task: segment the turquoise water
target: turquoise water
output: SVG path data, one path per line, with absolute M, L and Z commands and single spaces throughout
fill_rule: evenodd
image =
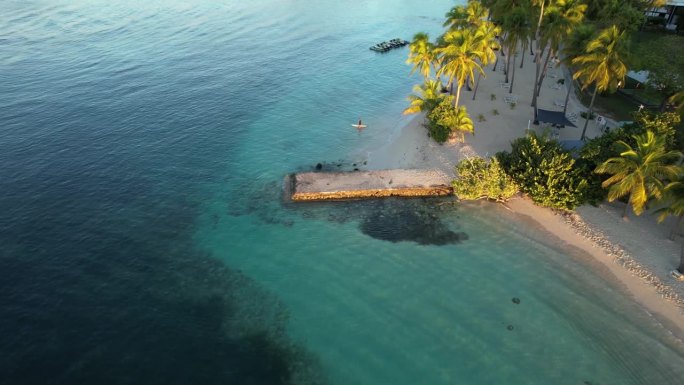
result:
M 0 267 L 0 349 L 0 384 L 38 383 L 251 384 L 323 383 L 333 384 L 677 384 L 684 373 L 684 347 L 582 256 L 562 248 L 560 243 L 496 205 L 454 205 L 448 200 L 398 200 L 301 204 L 282 202 L 283 175 L 324 163 L 327 169 L 362 167 L 366 152 L 385 143 L 407 119 L 401 115 L 407 93 L 418 79 L 409 77 L 405 49 L 378 55 L 367 50 L 374 43 L 396 37 L 409 39 L 416 30 L 437 33 L 451 1 L 367 1 L 263 1 L 253 3 L 198 1 L 191 5 L 179 1 L 115 2 L 4 1 L 0 6 Z M 370 127 L 360 135 L 350 125 L 361 116 Z

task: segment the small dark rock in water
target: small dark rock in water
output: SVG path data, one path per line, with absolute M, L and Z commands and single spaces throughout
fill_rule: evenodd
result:
M 365 161 L 364 160 L 363 165 L 366 165 L 367 163 L 367 161 Z
M 520 302 L 521 302 L 519 298 L 515 297 L 513 299 L 512 297 L 512 302 L 515 304 L 520 304 Z
M 321 170 L 323 166 L 321 163 L 319 163 L 315 166 L 316 170 Z
M 338 168 L 342 166 L 341 164 L 337 164 L 337 166 Z
M 507 328 L 507 330 L 511 331 L 515 329 L 514 328 L 513 325 L 508 325 Z
M 359 171 L 359 169 L 358 168 L 354 168 L 353 171 Z
M 353 163 L 353 166 L 355 167 L 358 165 L 355 163 Z

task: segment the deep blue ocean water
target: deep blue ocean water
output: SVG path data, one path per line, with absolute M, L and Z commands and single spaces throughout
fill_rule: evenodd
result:
M 396 37 L 408 39 L 418 30 L 438 33 L 451 1 L 225 1 L 4 1 L 0 10 L 0 384 L 593 384 L 676 384 L 684 374 L 683 345 L 625 295 L 619 287 L 582 256 L 495 205 L 454 205 L 448 200 L 394 200 L 296 205 L 282 201 L 282 179 L 289 172 L 311 169 L 320 162 L 333 169 L 363 168 L 364 152 L 385 143 L 406 120 L 400 113 L 416 77 L 409 77 L 405 49 L 382 55 L 368 51 L 371 44 Z M 361 115 L 370 127 L 360 135 L 350 125 Z

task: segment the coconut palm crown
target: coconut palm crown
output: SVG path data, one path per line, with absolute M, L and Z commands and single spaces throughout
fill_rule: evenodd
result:
M 443 100 L 445 96 L 441 92 L 442 85 L 438 80 L 428 79 L 421 85 L 416 85 L 412 88 L 414 93 L 408 96 L 410 103 L 409 107 L 402 111 L 405 115 L 431 111 L 434 108 Z
M 620 150 L 620 156 L 611 158 L 607 160 L 596 168 L 595 172 L 601 174 L 609 174 L 613 175 L 603 182 L 602 187 L 609 188 L 608 195 L 608 201 L 613 201 L 624 196 L 630 196 L 623 212 L 625 218 L 630 205 L 637 216 L 641 214 L 650 198 L 662 199 L 665 180 L 676 180 L 680 172 L 679 166 L 672 164 L 681 158 L 682 154 L 678 151 L 666 150 L 665 136 L 659 136 L 649 130 L 645 134 L 632 136 L 636 141 L 636 149 L 623 141 L 617 141 L 616 145 Z
M 623 61 L 626 51 L 626 39 L 625 32 L 621 31 L 614 25 L 602 31 L 598 36 L 587 44 L 585 54 L 577 57 L 572 60 L 572 64 L 578 66 L 577 70 L 573 76 L 574 79 L 581 79 L 583 83 L 581 88 L 585 89 L 590 85 L 594 85 L 594 92 L 590 103 L 588 116 L 592 116 L 593 106 L 597 92 L 603 92 L 607 90 L 615 90 L 623 81 L 628 69 Z M 589 119 L 587 119 L 584 126 L 581 139 L 584 140 Z
M 446 75 L 448 79 L 447 85 L 455 83 L 457 87 L 455 102 L 455 107 L 458 107 L 461 89 L 467 79 L 474 79 L 474 75 L 476 71 L 483 74 L 484 72 L 479 62 L 486 56 L 481 43 L 482 35 L 470 29 L 450 30 L 444 36 L 444 41 L 446 45 L 435 49 L 442 63 L 442 65 L 436 74 L 439 76 Z
M 415 34 L 412 41 L 409 46 L 409 56 L 406 62 L 408 64 L 412 64 L 413 66 L 411 73 L 412 74 L 418 70 L 426 79 L 430 77 L 432 68 L 438 66 L 437 59 L 434 50 L 434 45 L 430 42 L 428 33 L 420 32 Z

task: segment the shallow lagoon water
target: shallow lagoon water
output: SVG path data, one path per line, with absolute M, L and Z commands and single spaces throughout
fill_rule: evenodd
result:
M 199 1 L 189 5 L 179 1 L 119 2 L 4 1 L 0 6 L 0 242 L 0 331 L 0 383 L 243 383 L 416 384 L 490 383 L 521 384 L 676 384 L 684 372 L 683 346 L 587 261 L 496 205 L 454 205 L 446 200 L 395 200 L 287 205 L 280 199 L 283 175 L 316 165 L 363 162 L 363 150 L 384 144 L 407 119 L 400 114 L 415 79 L 408 76 L 404 49 L 381 55 L 368 51 L 371 44 L 396 37 L 408 39 L 417 31 L 437 32 L 450 1 L 365 1 L 264 1 L 248 3 Z M 361 116 L 369 126 L 361 135 L 349 126 Z

